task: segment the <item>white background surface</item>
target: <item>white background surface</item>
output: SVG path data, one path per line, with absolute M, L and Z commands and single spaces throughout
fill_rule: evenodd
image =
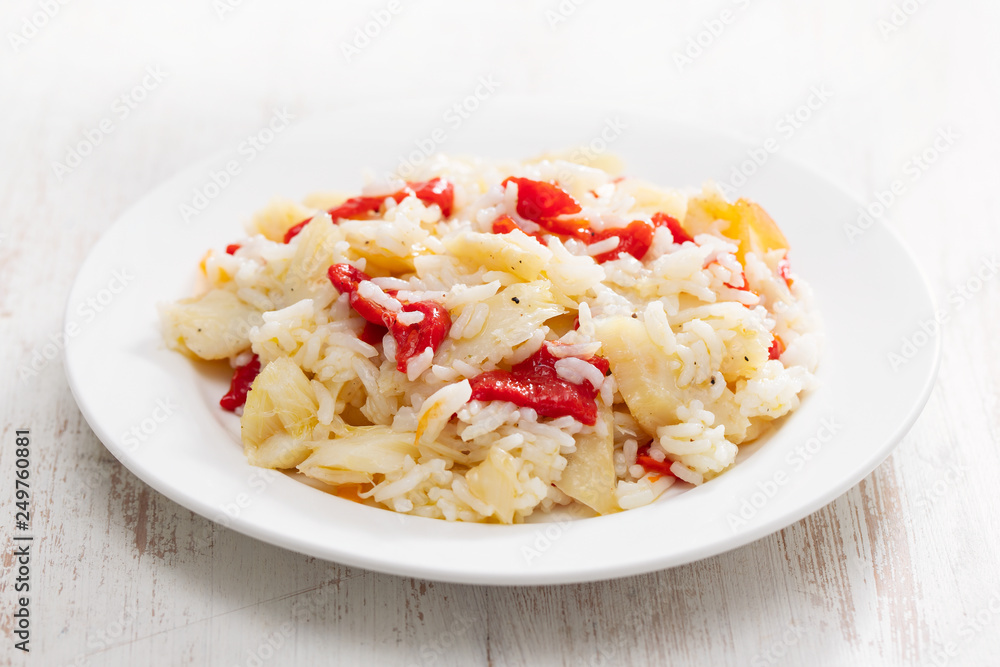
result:
M 788 0 L 698 3 L 585 2 L 554 27 L 545 14 L 559 4 L 408 2 L 350 63 L 340 48 L 384 3 L 326 6 L 246 0 L 221 16 L 211 0 L 158 5 L 90 0 L 70 1 L 15 50 L 8 35 L 22 32 L 42 3 L 6 0 L 0 20 L 0 341 L 3 443 L 0 452 L 5 545 L 12 532 L 13 429 L 32 428 L 35 493 L 31 655 L 19 655 L 10 637 L 13 600 L 10 548 L 4 547 L 0 663 L 60 665 L 209 664 L 745 664 L 994 664 L 1000 626 L 999 525 L 992 510 L 998 473 L 997 350 L 996 202 L 1000 50 L 995 45 L 1000 6 L 982 1 L 906 3 L 914 13 L 892 32 L 878 22 L 893 15 L 892 2 L 801 3 Z M 739 132 L 761 143 L 774 136 L 782 153 L 823 172 L 868 202 L 901 181 L 887 214 L 920 260 L 948 317 L 943 330 L 944 358 L 937 386 L 922 417 L 891 458 L 864 482 L 820 512 L 770 538 L 698 564 L 620 581 L 548 588 L 491 588 L 437 584 L 375 574 L 303 557 L 220 528 L 166 500 L 137 481 L 107 453 L 82 420 L 64 380 L 61 359 L 39 361 L 37 376 L 19 377 L 61 328 L 65 295 L 88 249 L 119 214 L 167 176 L 209 153 L 238 146 L 283 107 L 301 119 L 362 102 L 428 95 L 458 101 L 474 91 L 480 77 L 494 77 L 503 93 L 591 97 L 656 106 L 666 115 Z M 106 117 L 114 129 L 68 175 L 53 168 Z M 679 68 L 674 56 L 728 8 L 732 19 L 692 63 Z M 788 137 L 780 120 L 806 102 L 813 87 L 824 87 L 832 96 Z M 167 74 L 124 119 L 115 100 L 141 83 L 147 66 Z M 927 170 L 913 171 L 912 157 L 930 148 L 943 130 L 957 137 Z

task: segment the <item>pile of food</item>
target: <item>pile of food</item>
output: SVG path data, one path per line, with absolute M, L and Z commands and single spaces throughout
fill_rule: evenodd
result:
M 602 515 L 649 504 L 676 482 L 699 486 L 733 465 L 740 445 L 750 442 L 799 404 L 800 393 L 811 388 L 820 346 L 807 286 L 791 273 L 784 234 L 760 206 L 743 198 L 730 204 L 713 185 L 693 193 L 663 189 L 620 173 L 615 159 L 584 165 L 554 156 L 521 163 L 500 163 L 435 156 L 414 180 L 372 179 L 358 196 L 314 195 L 302 205 L 277 200 L 253 218 L 248 238 L 206 255 L 201 265 L 207 287 L 201 295 L 161 307 L 165 339 L 170 347 L 205 360 L 228 360 L 235 371 L 220 407 L 241 414 L 242 441 L 252 465 L 300 472 L 329 486 L 339 496 L 404 513 L 451 520 L 515 523 L 534 513 L 572 504 Z

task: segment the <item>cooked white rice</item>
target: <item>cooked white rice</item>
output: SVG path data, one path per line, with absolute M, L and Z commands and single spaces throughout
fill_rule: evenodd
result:
M 558 505 L 579 503 L 602 515 L 651 503 L 675 482 L 699 485 L 719 475 L 734 463 L 738 450 L 799 404 L 800 394 L 811 387 L 821 345 L 805 283 L 785 273 L 786 249 L 753 204 L 728 204 L 711 184 L 699 193 L 665 190 L 597 168 L 553 158 L 523 163 L 495 163 L 436 156 L 410 182 L 442 177 L 454 186 L 454 211 L 445 219 L 440 206 L 409 195 L 399 201 L 387 195 L 406 186 L 402 181 L 370 183 L 362 194 L 387 198 L 379 211 L 360 219 L 333 220 L 323 210 L 347 199 L 336 195 L 311 196 L 308 207 L 278 200 L 257 214 L 234 254 L 211 250 L 201 264 L 207 285 L 204 295 L 162 307 L 166 342 L 174 348 L 204 359 L 227 359 L 236 368 L 256 356 L 261 366 L 241 417 L 245 450 L 253 465 L 296 470 L 326 484 L 338 495 L 403 513 L 450 520 L 515 522 Z M 506 371 L 543 349 L 550 349 L 559 381 L 594 389 L 598 418 L 589 426 L 570 415 L 544 417 L 531 407 L 500 400 L 471 400 L 476 377 L 487 371 Z M 545 233 L 544 224 L 518 215 L 518 183 L 501 184 L 509 175 L 557 184 L 580 204 L 580 213 L 564 215 L 599 232 L 641 221 L 656 230 L 641 260 L 625 252 L 616 259 L 596 261 L 625 243 L 616 235 L 593 243 L 548 233 L 542 243 L 530 234 Z M 434 302 L 446 308 L 452 322 L 440 347 L 423 349 L 397 370 L 398 343 L 392 333 L 362 341 L 365 321 L 327 277 L 328 268 L 346 263 L 372 276 L 358 285 L 357 295 L 389 312 L 403 327 L 428 327 L 424 313 L 405 309 L 407 303 Z M 679 244 L 668 226 L 653 226 L 655 212 L 673 216 L 695 240 Z M 493 222 L 505 215 L 523 231 L 493 234 Z M 288 244 L 282 241 L 288 228 L 315 216 Z M 611 362 L 607 376 L 590 361 L 595 355 Z

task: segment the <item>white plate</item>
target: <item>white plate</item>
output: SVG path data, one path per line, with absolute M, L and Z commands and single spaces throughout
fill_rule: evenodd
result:
M 827 504 L 871 473 L 909 429 L 929 395 L 939 355 L 939 339 L 920 333 L 920 324 L 933 318 L 933 304 L 920 270 L 892 232 L 878 222 L 851 243 L 843 226 L 857 219 L 859 204 L 831 183 L 773 154 L 740 192 L 764 204 L 790 240 L 792 268 L 813 286 L 825 325 L 827 344 L 818 377 L 822 383 L 765 443 L 741 452 L 741 462 L 717 480 L 652 505 L 611 516 L 575 521 L 510 526 L 463 524 L 398 515 L 331 496 L 283 474 L 249 467 L 240 448 L 238 420 L 216 404 L 228 385 L 228 371 L 203 368 L 163 346 L 155 304 L 191 295 L 202 253 L 242 238 L 244 221 L 273 196 L 299 198 L 314 190 L 360 188 L 362 167 L 384 170 L 398 166 L 399 157 L 436 143 L 440 151 L 512 158 L 610 140 L 608 149 L 624 158 L 630 173 L 661 184 L 697 186 L 709 178 L 725 181 L 753 146 L 718 134 L 666 122 L 651 115 L 584 104 L 496 98 L 487 100 L 465 121 L 445 104 L 352 110 L 321 121 L 304 122 L 280 133 L 259 153 L 238 147 L 176 175 L 124 214 L 91 251 L 72 290 L 67 309 L 67 374 L 81 410 L 100 439 L 127 468 L 158 491 L 194 511 L 261 540 L 315 556 L 380 571 L 440 580 L 486 584 L 540 584 L 596 580 L 657 570 L 711 556 L 775 532 Z M 209 196 L 208 207 L 185 223 L 179 206 L 192 203 L 196 189 Z M 229 160 L 240 168 L 225 188 L 213 184 Z M 889 355 L 903 350 L 912 357 L 894 368 Z

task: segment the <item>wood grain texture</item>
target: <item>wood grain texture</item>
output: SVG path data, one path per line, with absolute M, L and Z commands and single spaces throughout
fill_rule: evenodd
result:
M 11 40 L 41 9 L 33 0 L 7 0 L 0 22 L 0 302 L 0 501 L 12 503 L 12 430 L 32 429 L 35 549 L 32 654 L 11 650 L 12 554 L 3 552 L 0 664 L 75 665 L 625 665 L 994 665 L 1000 642 L 1000 520 L 994 508 L 1000 457 L 998 282 L 996 272 L 976 284 L 1000 250 L 997 149 L 1000 145 L 1000 51 L 995 38 L 1000 6 L 985 0 L 926 4 L 889 31 L 893 2 L 846 2 L 584 3 L 550 26 L 558 2 L 407 3 L 358 56 L 346 59 L 341 47 L 385 2 L 335 6 L 245 2 L 222 14 L 210 0 L 150 4 L 108 0 L 67 3 L 17 49 Z M 833 96 L 780 145 L 782 153 L 822 171 L 868 202 L 901 178 L 906 189 L 888 208 L 893 225 L 918 257 L 948 319 L 943 330 L 944 355 L 938 383 L 922 416 L 891 457 L 858 486 L 803 521 L 746 547 L 684 567 L 610 582 L 557 587 L 497 588 L 441 584 L 372 573 L 295 554 L 224 529 L 162 497 L 132 476 L 101 445 L 76 409 L 57 353 L 26 379 L 17 370 L 58 341 L 68 289 L 88 250 L 117 216 L 170 174 L 210 152 L 236 145 L 281 106 L 305 117 L 357 102 L 423 95 L 459 100 L 486 74 L 497 77 L 503 93 L 549 93 L 657 105 L 674 116 L 739 131 L 761 142 L 820 85 Z M 106 116 L 114 127 L 72 173 L 58 177 L 52 166 Z M 161 67 L 166 76 L 124 119 L 114 114 L 115 100 L 141 82 L 148 67 Z M 678 67 L 675 56 L 726 8 L 733 18 L 692 63 Z M 958 138 L 913 180 L 906 170 L 943 129 Z M 9 544 L 10 521 L 2 521 L 0 539 Z

